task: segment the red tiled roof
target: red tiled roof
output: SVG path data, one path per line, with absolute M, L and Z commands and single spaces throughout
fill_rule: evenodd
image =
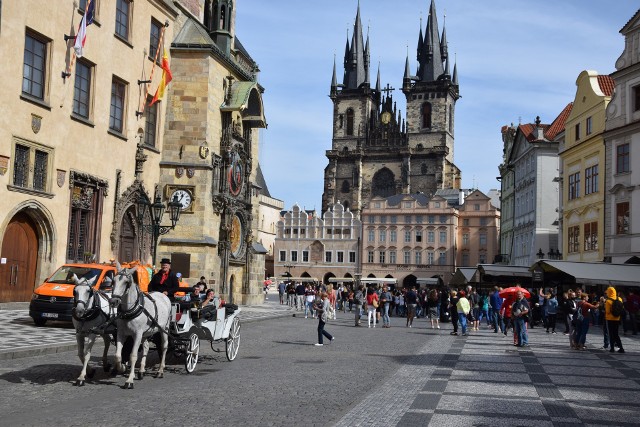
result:
M 573 106 L 573 101 L 567 105 L 552 123 L 549 128 L 545 134 L 546 138 L 552 141 L 555 139 L 558 134 L 564 130 L 566 121 L 570 114 Z
M 525 137 L 527 141 L 531 142 L 536 140 L 536 136 L 535 136 L 534 132 L 536 125 L 534 124 L 527 123 L 525 124 L 520 124 L 519 127 L 520 130 Z M 544 124 L 539 125 L 545 130 L 545 134 L 549 126 L 549 125 Z
M 605 95 L 606 96 L 611 96 L 613 92 L 615 85 L 614 80 L 608 75 L 598 75 L 597 78 L 598 83 L 601 90 Z

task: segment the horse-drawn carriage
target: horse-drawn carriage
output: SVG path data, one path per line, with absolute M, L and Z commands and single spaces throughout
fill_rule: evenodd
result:
M 84 385 L 87 367 L 94 341 L 99 334 L 104 338 L 103 368 L 108 371 L 107 354 L 111 338 L 115 335 L 116 351 L 114 373 L 124 373 L 122 353 L 125 342 L 129 338 L 131 349 L 139 349 L 142 345 L 142 356 L 137 376 L 139 380 L 143 379 L 150 340 L 154 342 L 160 355 L 160 364 L 156 377 L 163 377 L 167 350 L 178 356 L 184 356 L 185 369 L 190 373 L 194 371 L 200 354 L 200 340 L 210 341 L 212 350 L 217 351 L 214 344 L 224 342 L 227 359 L 232 362 L 237 356 L 240 342 L 240 321 L 238 317 L 241 308 L 231 304 L 221 305 L 216 301 L 208 307 L 200 308 L 197 304 L 181 302 L 172 303 L 166 295 L 158 292 L 145 293 L 139 289 L 136 268 L 122 268 L 118 265 L 111 295 L 93 288 L 94 282 L 74 277 L 74 313 L 73 318 L 78 344 L 78 354 L 83 364 L 83 369 L 75 384 L 79 386 Z M 130 372 L 123 388 L 132 388 L 138 351 L 130 351 L 129 362 Z M 85 339 L 89 340 L 85 347 Z

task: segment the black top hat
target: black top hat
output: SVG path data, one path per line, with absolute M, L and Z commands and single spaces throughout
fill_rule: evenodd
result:
M 171 264 L 171 260 L 167 258 L 162 258 L 160 262 L 160 264 Z

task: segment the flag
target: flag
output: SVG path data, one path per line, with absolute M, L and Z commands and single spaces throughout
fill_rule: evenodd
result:
M 163 69 L 162 77 L 158 88 L 154 96 L 149 105 L 152 106 L 156 102 L 161 99 L 164 95 L 165 90 L 167 86 L 172 79 L 172 74 L 169 65 L 168 56 L 166 50 L 164 48 L 161 68 Z
M 78 31 L 75 38 L 74 47 L 75 52 L 77 57 L 83 57 L 83 48 L 85 44 L 86 40 L 86 27 L 92 24 L 94 20 L 94 4 L 92 0 L 88 0 L 85 8 L 85 12 L 81 20 Z

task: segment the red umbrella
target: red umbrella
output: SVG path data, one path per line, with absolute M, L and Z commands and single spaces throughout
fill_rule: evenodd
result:
M 516 287 L 511 287 L 504 289 L 500 291 L 499 296 L 502 298 L 507 298 L 511 296 L 515 297 L 518 291 L 522 292 L 524 297 L 529 299 L 531 295 L 529 291 L 519 286 L 514 286 Z

